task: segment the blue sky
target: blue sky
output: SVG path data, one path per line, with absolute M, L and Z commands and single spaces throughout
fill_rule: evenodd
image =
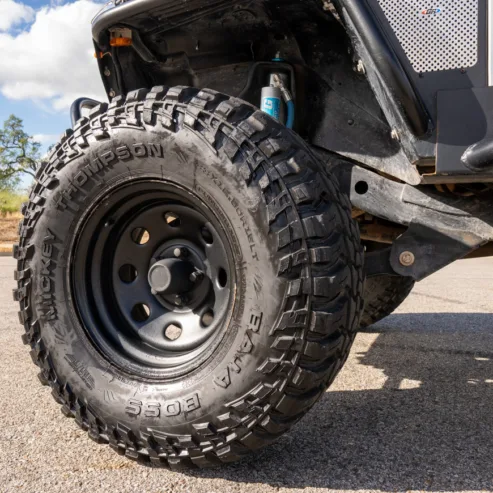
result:
M 59 135 L 70 126 L 69 109 L 71 102 L 78 97 L 85 96 L 101 100 L 106 98 L 93 55 L 94 51 L 91 36 L 91 20 L 103 5 L 101 0 L 0 0 L 0 120 L 1 124 L 11 113 L 23 119 L 26 131 L 37 138 L 45 149 L 56 141 Z
M 9 115 L 14 114 L 23 119 L 26 131 L 31 135 L 57 135 L 63 133 L 64 130 L 70 126 L 70 119 L 68 111 L 50 111 L 44 106 L 40 105 L 34 101 L 30 100 L 12 100 L 0 94 L 0 122 L 5 121 Z M 47 142 L 47 145 L 54 142 Z

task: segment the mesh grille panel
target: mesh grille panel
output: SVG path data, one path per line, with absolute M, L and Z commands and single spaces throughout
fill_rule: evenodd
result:
M 427 72 L 454 69 L 473 67 L 478 62 L 478 0 L 442 0 L 433 4 L 426 0 L 378 0 L 380 5 L 411 64 L 417 72 Z

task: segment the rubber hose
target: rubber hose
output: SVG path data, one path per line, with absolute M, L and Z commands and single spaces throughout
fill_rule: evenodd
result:
M 287 116 L 286 127 L 293 130 L 295 118 L 295 105 L 293 101 L 292 100 L 287 102 Z

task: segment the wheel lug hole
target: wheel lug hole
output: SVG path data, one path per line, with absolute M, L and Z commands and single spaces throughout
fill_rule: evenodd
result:
M 144 228 L 138 227 L 133 230 L 131 234 L 131 237 L 134 242 L 135 243 L 139 245 L 144 245 L 148 243 L 150 239 L 150 235 L 148 231 Z
M 126 264 L 119 268 L 119 276 L 121 281 L 127 284 L 132 283 L 136 279 L 138 274 L 136 269 L 133 265 L 129 264 Z
M 223 288 L 226 287 L 228 279 L 228 276 L 226 270 L 222 268 L 220 268 L 218 272 L 218 276 L 217 279 L 219 287 Z
M 208 228 L 204 226 L 201 230 L 201 235 L 206 244 L 210 245 L 213 244 L 214 240 L 213 236 L 211 232 Z
M 135 321 L 140 323 L 144 322 L 149 318 L 150 314 L 150 310 L 148 306 L 143 303 L 139 303 L 135 305 L 134 306 L 131 312 L 132 317 Z
M 179 216 L 174 213 L 169 212 L 164 215 L 165 220 L 168 225 L 169 226 L 173 228 L 177 228 L 181 226 L 181 220 Z

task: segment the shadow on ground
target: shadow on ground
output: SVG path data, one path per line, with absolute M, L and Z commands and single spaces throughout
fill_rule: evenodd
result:
M 404 314 L 391 316 L 359 338 L 376 338 L 367 352 L 357 354 L 358 363 L 351 368 L 365 378 L 366 373 L 384 372 L 386 383 L 374 390 L 329 392 L 289 434 L 255 458 L 249 458 L 239 464 L 220 469 L 192 473 L 197 477 L 220 477 L 238 483 L 264 483 L 279 487 L 294 488 L 318 487 L 340 490 L 376 489 L 399 491 L 413 489 L 435 491 L 492 490 L 493 483 L 493 314 Z

